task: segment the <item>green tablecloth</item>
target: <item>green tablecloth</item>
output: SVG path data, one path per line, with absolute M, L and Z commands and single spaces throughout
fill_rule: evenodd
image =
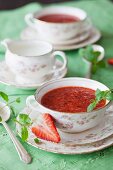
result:
M 102 170 L 113 169 L 113 147 L 109 147 L 109 148 L 95 153 L 83 155 L 76 155 L 72 156 L 68 155 L 64 155 L 49 153 L 35 148 L 23 142 L 24 147 L 29 151 L 33 158 L 33 162 L 29 165 L 26 165 L 20 161 L 18 156 L 10 139 L 1 124 L 0 129 L 0 170 L 65 170 L 96 170 Z M 62 5 L 70 6 L 79 7 L 87 11 L 88 14 L 91 18 L 94 24 L 102 33 L 102 38 L 98 43 L 102 45 L 105 49 L 105 58 L 113 57 L 113 4 L 107 0 L 83 0 L 78 2 L 72 2 L 61 4 Z M 21 32 L 26 25 L 24 21 L 24 15 L 29 12 L 37 10 L 42 8 L 40 4 L 33 3 L 16 10 L 8 11 L 0 11 L 0 39 L 9 38 L 19 38 Z M 76 50 L 66 52 L 68 59 L 68 72 L 67 76 L 84 76 L 87 70 L 87 66 L 83 62 L 78 55 L 78 51 Z M 98 71 L 92 78 L 104 83 L 108 86 L 113 88 L 113 67 L 109 67 L 105 69 L 99 69 Z M 25 91 L 10 87 L 0 84 L 0 89 L 10 94 L 26 94 L 21 96 L 21 105 L 15 105 L 15 106 L 19 112 L 23 108 L 25 104 L 25 100 L 28 94 L 33 94 L 35 91 Z M 15 130 L 15 125 L 11 119 L 8 123 L 13 130 Z M 2 59 L 5 57 L 1 48 L 0 53 L 0 58 Z

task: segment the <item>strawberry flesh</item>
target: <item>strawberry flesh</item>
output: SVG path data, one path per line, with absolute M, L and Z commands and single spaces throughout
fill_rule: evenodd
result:
M 50 114 L 46 113 L 41 115 L 42 116 L 42 120 L 41 125 L 40 123 L 36 125 L 38 126 L 32 127 L 32 132 L 39 138 L 50 141 L 57 143 L 61 142 L 60 141 L 60 137 L 57 130 L 52 117 Z

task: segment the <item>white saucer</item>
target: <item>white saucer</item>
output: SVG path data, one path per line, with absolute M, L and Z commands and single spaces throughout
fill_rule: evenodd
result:
M 100 39 L 101 35 L 100 31 L 93 27 L 92 27 L 90 31 L 85 33 L 86 34 L 79 35 L 78 38 L 76 37 L 70 40 L 63 42 L 55 43 L 57 44 L 52 43 L 55 50 L 68 50 L 77 49 L 88 45 L 94 43 Z M 21 39 L 35 39 L 42 40 L 40 36 L 36 31 L 29 27 L 26 28 L 26 29 L 22 31 L 21 35 Z
M 88 153 L 100 150 L 109 146 L 113 144 L 113 107 L 112 107 L 106 112 L 104 121 L 98 126 L 92 129 L 85 131 L 81 133 L 72 134 L 64 133 L 59 131 L 60 136 L 61 138 L 61 142 L 57 144 L 55 143 L 40 139 L 40 143 L 38 144 L 35 143 L 34 140 L 35 137 L 29 128 L 29 137 L 27 142 L 31 145 L 37 148 L 47 151 L 56 153 L 67 154 L 79 154 Z M 37 114 L 35 113 L 33 113 L 33 111 L 26 107 L 21 113 L 23 113 L 23 112 L 30 115 L 31 119 L 35 120 L 37 116 Z M 20 127 L 17 123 L 16 127 L 18 134 L 20 131 Z
M 84 40 L 89 37 L 90 33 L 91 30 L 88 30 L 84 32 L 80 35 L 76 35 L 78 36 L 71 38 L 73 39 L 69 39 L 65 41 L 57 41 L 59 42 L 55 41 L 55 42 L 48 40 L 43 39 L 43 37 L 41 37 L 39 33 L 34 29 L 30 27 L 26 27 L 21 33 L 20 37 L 22 38 L 20 39 L 26 40 L 33 39 L 44 40 L 49 42 L 53 44 L 54 45 L 67 45 L 80 42 Z
M 90 33 L 89 37 L 83 41 L 82 41 L 79 43 L 72 44 L 66 45 L 54 45 L 54 49 L 57 50 L 72 50 L 81 48 L 90 44 L 92 44 L 99 40 L 101 36 L 101 35 L 100 31 L 95 28 L 93 28 Z
M 5 61 L 0 61 L 0 82 L 4 84 L 14 86 L 14 87 L 23 89 L 30 90 L 36 89 L 43 84 L 48 81 L 62 78 L 66 75 L 67 71 L 67 68 L 66 68 L 57 74 L 53 74 L 50 76 L 45 76 L 45 80 L 44 82 L 36 83 L 35 84 L 31 82 L 32 83 L 27 83 L 23 82 L 25 83 L 20 82 L 20 83 L 16 81 L 16 77 L 11 71 L 6 64 Z M 61 63 L 58 59 L 56 62 L 56 68 L 58 68 L 62 66 L 62 61 Z

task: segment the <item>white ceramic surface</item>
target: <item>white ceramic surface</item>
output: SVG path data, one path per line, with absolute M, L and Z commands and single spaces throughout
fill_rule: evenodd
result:
M 46 40 L 54 45 L 52 46 L 57 45 L 67 45 L 77 43 L 79 43 L 83 41 L 89 37 L 92 27 L 91 28 L 91 29 L 80 34 L 76 36 L 71 39 L 66 40 L 64 41 L 65 40 L 60 40 L 60 41 L 56 39 L 53 41 L 49 40 L 51 39 Z M 33 28 L 29 27 L 26 27 L 21 33 L 20 37 L 22 38 L 20 39 L 27 40 L 32 39 L 45 40 L 45 37 L 42 37 L 40 33 L 39 35 L 39 32 Z
M 52 115 L 55 120 L 57 128 L 65 132 L 73 133 L 77 132 L 81 132 L 94 127 L 98 125 L 101 122 L 105 112 L 107 108 L 109 108 L 111 104 L 111 102 L 106 101 L 106 106 L 102 108 L 95 110 L 91 111 L 93 112 L 74 113 L 65 113 L 52 110 L 45 107 L 41 104 L 41 98 L 42 98 L 44 94 L 53 89 L 61 87 L 70 86 L 79 86 L 89 88 L 96 90 L 97 88 L 101 90 L 108 90 L 108 87 L 107 87 L 103 84 L 94 80 L 87 79 L 83 78 L 65 78 L 59 80 L 51 81 L 38 88 L 35 94 L 35 98 L 34 100 L 34 96 L 29 96 L 26 101 L 27 106 L 43 114 L 44 113 L 48 113 Z M 34 102 L 35 99 L 37 103 L 37 108 L 36 106 L 34 107 L 32 103 Z
M 81 48 L 94 43 L 98 41 L 100 39 L 101 35 L 100 31 L 95 28 L 93 28 L 90 33 L 89 37 L 83 41 L 79 43 L 77 43 L 66 45 L 55 45 L 53 46 L 55 50 L 72 50 Z
M 109 136 L 110 134 L 109 135 L 110 125 L 112 129 L 113 123 L 113 107 L 110 107 L 107 111 L 105 115 L 105 121 L 107 117 L 109 117 L 111 124 L 109 124 L 109 121 L 106 121 L 105 130 L 104 128 L 104 125 L 102 121 L 103 127 L 101 130 L 100 129 L 101 124 L 98 126 L 90 130 L 86 131 L 82 132 L 84 133 L 79 133 L 79 136 L 80 134 L 82 138 L 82 142 L 86 142 L 88 141 L 92 143 L 82 144 L 83 143 L 77 144 L 78 142 L 76 138 L 77 136 L 77 134 L 71 134 L 63 133 L 60 131 L 59 131 L 61 138 L 61 142 L 57 144 L 55 143 L 40 139 L 39 138 L 40 142 L 36 144 L 34 141 L 35 136 L 34 135 L 29 128 L 29 137 L 27 142 L 31 145 L 37 148 L 50 152 L 61 154 L 82 154 L 89 153 L 101 150 L 110 146 L 113 145 L 113 135 Z M 101 131 L 103 135 L 104 135 L 104 130 L 106 131 L 106 129 L 107 125 L 109 130 L 108 131 L 109 137 L 105 138 L 105 135 L 102 141 L 101 138 L 102 136 L 100 135 L 100 138 L 96 138 L 96 141 L 94 136 L 101 132 L 98 132 Z M 23 108 L 25 109 L 20 112 L 23 113 L 23 112 L 30 115 L 31 119 L 32 118 L 32 114 L 36 116 L 36 113 L 31 110 L 28 108 Z M 18 134 L 20 131 L 20 127 L 17 123 L 16 127 Z M 88 136 L 87 135 L 88 131 L 89 132 L 93 132 Z M 72 135 L 72 138 L 69 137 L 69 135 Z M 85 136 L 87 137 L 83 139 L 83 136 Z M 111 135 L 113 132 L 113 130 L 112 132 Z M 80 139 L 79 141 L 81 142 Z M 112 123 L 112 127 L 111 125 Z M 94 132 L 95 130 L 95 134 Z
M 87 16 L 86 12 L 81 9 L 77 8 L 69 7 L 48 7 L 34 13 L 28 14 L 25 16 L 25 20 L 28 25 L 29 26 L 37 30 L 41 35 L 43 37 L 47 40 L 49 40 L 53 41 L 57 39 L 58 40 L 64 40 L 71 39 L 71 38 L 80 34 L 85 31 L 89 30 L 91 26 L 91 22 L 87 17 Z M 65 14 L 75 16 L 80 18 L 80 20 L 79 22 L 65 23 L 51 23 L 43 21 L 42 21 L 39 19 L 37 19 L 41 16 L 47 15 L 49 14 Z
M 100 39 L 101 35 L 100 31 L 93 27 L 90 31 L 89 34 L 88 38 L 82 40 L 83 41 L 78 41 L 76 44 L 76 40 L 79 40 L 74 37 L 75 38 L 71 39 L 67 41 L 68 40 L 64 41 L 67 42 L 69 41 L 69 43 L 65 44 L 62 43 L 62 40 L 60 44 L 58 43 L 54 44 L 53 42 L 52 45 L 53 43 L 53 48 L 56 50 L 71 50 L 80 48 L 94 43 Z M 43 39 L 39 34 L 38 32 L 34 31 L 34 29 L 32 29 L 30 27 L 26 28 L 26 29 L 22 31 L 21 35 L 21 39 L 26 40 L 39 39 L 37 40 Z M 81 40 L 81 37 L 84 38 L 81 36 L 84 36 L 84 34 L 82 35 L 81 33 L 80 38 Z
M 38 83 L 33 83 L 33 80 L 31 83 L 23 81 L 19 82 L 17 82 L 17 79 L 15 74 L 13 74 L 13 73 L 6 64 L 5 61 L 0 61 L 0 82 L 4 84 L 13 86 L 20 89 L 29 90 L 37 89 L 38 87 L 42 85 L 46 82 L 52 80 L 59 79 L 65 76 L 67 72 L 67 67 L 66 67 L 62 70 L 58 72 L 56 72 L 53 74 L 49 76 L 45 76 L 43 83 L 42 81 Z M 55 64 L 56 69 L 59 68 L 61 68 L 63 64 L 58 59 Z
M 1 42 L 4 46 L 5 44 L 6 50 L 5 59 L 6 63 L 11 70 L 16 76 L 17 82 L 25 82 L 29 83 L 33 82 L 34 83 L 38 83 L 45 80 L 45 76 L 50 76 L 55 72 L 63 70 L 66 67 L 67 63 L 67 59 L 64 52 L 58 51 L 53 52 L 53 50 L 52 45 L 48 43 L 43 41 L 33 40 L 32 41 L 28 40 L 7 40 L 7 39 Z M 55 67 L 56 57 L 58 55 L 62 58 L 63 62 L 63 64 L 61 68 L 58 68 L 58 71 Z

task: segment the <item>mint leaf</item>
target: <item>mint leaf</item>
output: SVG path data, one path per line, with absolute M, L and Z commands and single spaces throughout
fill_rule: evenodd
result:
M 108 92 L 109 91 L 101 91 L 98 89 L 97 89 L 95 94 L 96 98 L 97 103 L 98 102 L 102 100 L 103 99 L 105 99 Z
M 20 114 L 19 117 L 19 121 L 22 125 L 27 126 L 31 125 L 31 123 L 32 123 L 30 118 L 29 115 L 25 114 Z
M 28 131 L 26 127 L 24 125 L 21 129 L 21 137 L 23 141 L 26 141 L 28 137 Z
M 2 122 L 2 117 L 0 115 L 0 122 Z
M 106 66 L 105 63 L 106 62 L 99 61 L 99 57 L 101 53 L 100 51 L 94 51 L 93 47 L 94 46 L 90 45 L 85 48 L 80 49 L 79 51 L 79 55 L 91 63 L 92 65 L 91 73 L 95 74 L 97 70 L 99 67 L 99 66 L 103 68 Z
M 96 93 L 95 91 L 95 96 L 100 95 L 101 94 L 101 90 L 97 88 Z
M 101 68 L 105 68 L 106 66 L 106 62 L 103 60 L 98 62 L 98 66 Z
M 11 113 L 15 116 L 16 116 L 16 113 L 13 106 L 10 106 Z
M 15 103 L 20 103 L 20 97 L 15 100 L 17 102 Z
M 39 143 L 39 139 L 37 138 L 35 138 L 34 141 L 35 143 Z
M 93 64 L 92 66 L 91 73 L 95 74 L 97 70 L 98 67 L 97 64 Z
M 96 102 L 94 100 L 94 102 L 90 104 L 87 108 L 87 112 L 89 112 L 93 110 L 96 106 Z
M 0 95 L 7 103 L 9 100 L 8 95 L 5 93 L 1 91 L 0 90 Z
M 106 95 L 106 99 L 109 100 L 113 100 L 113 93 L 109 93 Z
M 99 55 L 100 57 L 101 52 L 99 51 L 93 51 L 94 58 L 97 63 L 98 60 Z
M 98 89 L 97 89 L 95 93 L 95 99 L 91 101 L 90 105 L 87 107 L 87 111 L 89 112 L 93 110 L 100 101 L 105 100 L 110 100 L 108 101 L 113 100 L 113 89 L 109 90 L 102 91 Z
M 85 51 L 85 49 L 81 48 L 79 51 L 79 55 L 82 57 L 84 57 Z
M 21 126 L 21 137 L 23 141 L 26 141 L 28 137 L 28 128 L 32 123 L 31 119 L 30 119 L 29 115 L 25 114 L 20 114 L 18 118 L 19 119 L 15 119 L 13 120 Z

